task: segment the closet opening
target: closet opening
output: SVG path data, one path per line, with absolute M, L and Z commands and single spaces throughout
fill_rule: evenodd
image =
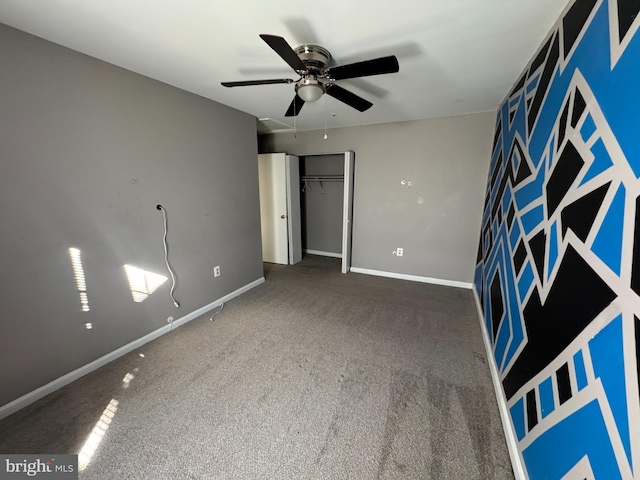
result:
M 354 155 L 353 151 L 327 154 L 298 155 L 278 154 L 259 154 L 259 172 L 263 252 L 263 260 L 268 263 L 293 264 L 300 262 L 304 253 L 338 258 L 342 259 L 341 273 L 348 273 L 351 267 L 351 245 L 352 227 Z

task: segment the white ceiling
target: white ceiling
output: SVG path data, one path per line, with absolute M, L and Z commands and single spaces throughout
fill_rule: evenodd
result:
M 298 130 L 324 129 L 326 120 L 328 128 L 420 119 L 488 111 L 495 111 L 568 2 L 563 0 L 325 0 L 310 2 L 279 0 L 0 0 L 0 22 L 119 66 L 159 80 L 254 115 L 293 125 L 293 119 L 283 117 L 294 95 L 294 85 L 288 84 L 227 88 L 220 86 L 221 81 L 273 78 L 299 78 L 287 65 L 258 35 L 264 33 L 282 36 L 293 46 L 303 43 L 318 43 L 330 51 L 337 65 L 395 54 L 401 64 L 399 73 L 339 81 L 340 85 L 373 102 L 373 108 L 361 113 L 325 95 L 317 102 L 305 105 L 295 122 Z

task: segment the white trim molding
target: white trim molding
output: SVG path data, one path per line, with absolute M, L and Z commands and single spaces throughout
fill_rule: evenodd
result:
M 493 351 L 486 329 L 485 320 L 480 301 L 476 291 L 473 287 L 472 290 L 477 311 L 486 353 L 487 362 L 489 366 L 504 433 L 514 473 L 516 480 L 527 480 L 523 463 L 518 450 L 516 435 L 513 429 L 508 410 Z
M 24 395 L 0 408 L 0 420 L 10 415 L 65 386 L 93 371 L 134 350 L 184 324 L 199 317 L 222 304 L 227 302 L 240 295 L 265 282 L 266 278 L 262 277 L 217 300 L 194 311 L 120 348 L 55 380 Z
M 426 277 L 404 274 L 389 272 L 367 269 L 355 267 L 351 267 L 351 272 L 369 275 L 385 277 L 411 281 L 425 283 L 461 288 L 468 289 L 472 289 L 472 283 Z
M 305 248 L 304 253 L 309 254 L 323 256 L 337 258 L 342 258 L 342 254 L 341 253 L 337 253 L 314 250 L 306 249 Z

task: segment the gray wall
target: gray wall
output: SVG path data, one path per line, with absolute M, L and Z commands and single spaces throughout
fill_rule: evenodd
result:
M 243 113 L 9 28 L 0 24 L 0 219 L 0 282 L 2 290 L 0 309 L 0 406 L 167 324 L 170 315 L 177 319 L 257 279 L 262 277 L 255 118 Z M 182 306 L 176 310 L 169 296 L 170 279 L 142 303 L 134 303 L 123 268 L 125 263 L 169 277 L 164 263 L 162 216 L 155 204 L 162 204 L 168 211 L 170 258 L 179 280 L 175 294 Z M 81 249 L 90 311 L 82 312 L 68 247 Z M 220 264 L 223 276 L 214 279 L 211 271 Z
M 495 113 L 485 113 L 464 116 L 329 130 L 327 140 L 323 140 L 324 131 L 298 132 L 296 137 L 289 133 L 260 136 L 260 151 L 265 152 L 284 152 L 301 155 L 351 150 L 355 151 L 355 173 L 352 263 L 354 267 L 472 283 L 486 181 L 491 151 Z M 404 257 L 398 258 L 391 253 L 398 247 L 404 247 Z
M 303 222 L 303 247 L 307 249 L 338 254 L 342 254 L 343 201 L 344 195 L 344 182 L 326 181 L 322 183 L 322 189 L 319 182 L 311 181 L 308 185 L 312 189 L 301 194 Z M 301 175 L 344 175 L 344 155 L 322 155 L 320 156 L 309 156 L 300 158 L 301 170 Z

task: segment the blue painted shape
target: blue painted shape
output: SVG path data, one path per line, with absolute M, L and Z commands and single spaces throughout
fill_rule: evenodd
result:
M 592 251 L 613 271 L 620 276 L 621 267 L 622 243 L 624 220 L 625 188 L 621 183 L 592 246 Z
M 544 210 L 543 205 L 539 205 L 531 210 L 525 214 L 521 216 L 521 220 L 524 230 L 527 235 L 544 220 Z
M 543 193 L 543 186 L 545 178 L 545 170 L 543 165 L 538 171 L 535 179 L 526 184 L 521 184 L 515 192 L 515 196 L 517 205 L 520 210 L 541 197 Z
M 578 391 L 582 390 L 584 388 L 588 385 L 588 381 L 584 361 L 583 355 L 580 349 L 573 357 L 574 365 L 576 374 L 576 378 Z
M 521 230 L 519 224 L 519 223 L 516 219 L 513 224 L 509 239 L 510 241 L 510 245 L 512 250 L 515 250 L 517 243 L 520 238 L 521 234 Z
M 518 288 L 520 300 L 523 301 L 531 286 L 534 280 L 534 273 L 530 262 L 527 262 L 526 266 L 524 269 L 519 282 L 518 283 Z
M 502 200 L 502 205 L 503 215 L 506 215 L 510 206 L 512 197 L 511 187 L 507 183 L 505 190 Z
M 580 130 L 583 141 L 587 142 L 595 132 L 597 128 L 595 123 L 591 114 L 587 114 L 584 122 Z
M 541 416 L 543 419 L 548 415 L 555 410 L 555 403 L 552 378 L 549 377 L 540 384 L 539 389 L 539 395 L 541 410 Z
M 509 319 L 512 334 L 509 348 L 500 367 L 500 371 L 502 372 L 514 357 L 516 352 L 524 341 L 524 324 L 515 286 L 515 279 L 511 264 L 507 270 L 507 277 L 509 284 Z
M 525 421 L 524 404 L 524 399 L 520 398 L 510 409 L 510 413 L 515 432 L 518 439 L 520 441 L 525 437 L 526 433 Z
M 601 411 L 596 399 L 589 403 L 568 417 L 554 425 L 539 436 L 530 446 L 523 450 L 522 454 L 527 471 L 530 480 L 555 479 L 560 479 L 587 454 L 595 479 L 615 480 L 622 479 L 620 471 Z M 512 420 L 514 417 L 514 412 L 512 407 Z M 516 415 L 521 412 L 515 411 Z
M 550 277 L 558 257 L 558 243 L 557 222 L 554 222 L 551 226 L 549 236 L 548 261 L 548 265 L 547 280 Z
M 592 163 L 580 184 L 582 185 L 594 178 L 612 166 L 614 165 L 601 137 L 594 144 L 591 149 L 594 156 L 593 162 Z
M 505 360 L 505 355 L 507 346 L 511 336 L 511 325 L 509 321 L 503 321 L 497 333 L 496 341 L 494 349 L 494 357 L 496 360 L 496 364 L 501 370 Z
M 636 88 L 637 80 L 640 76 L 640 64 L 637 60 L 640 56 L 640 35 L 634 35 L 615 67 L 611 68 L 609 29 L 608 2 L 602 2 L 590 24 L 585 30 L 582 38 L 564 67 L 562 74 L 556 73 L 551 83 L 550 88 L 539 115 L 537 123 L 530 139 L 529 152 L 532 158 L 538 158 L 543 150 L 555 124 L 572 76 L 576 70 L 580 71 L 593 92 L 597 102 L 636 176 L 640 176 L 640 144 L 637 140 L 638 111 L 640 111 L 640 91 Z
M 511 330 L 511 340 L 509 344 L 509 348 L 504 357 L 496 356 L 496 364 L 501 372 L 509 364 L 524 341 L 524 326 L 513 267 L 511 259 L 513 247 L 509 248 L 506 228 L 501 228 L 493 250 L 489 255 L 486 262 L 485 277 L 485 304 L 490 302 L 488 294 L 489 288 L 488 282 L 493 279 L 496 269 L 500 269 L 501 276 L 505 290 L 506 309 L 504 322 L 508 322 Z M 520 232 L 517 221 L 512 228 L 512 237 L 515 231 L 515 242 L 519 238 Z M 491 324 L 487 322 L 487 330 L 491 330 Z
M 536 76 L 529 80 L 529 81 L 526 87 L 526 93 L 528 94 L 534 90 L 537 87 L 540 77 L 541 74 L 537 74 Z
M 619 315 L 599 332 L 593 339 L 589 341 L 589 345 L 594 371 L 596 378 L 600 378 L 625 450 L 628 460 L 631 465 L 631 446 L 628 411 L 626 397 L 625 367 L 624 362 L 622 320 L 622 315 Z

